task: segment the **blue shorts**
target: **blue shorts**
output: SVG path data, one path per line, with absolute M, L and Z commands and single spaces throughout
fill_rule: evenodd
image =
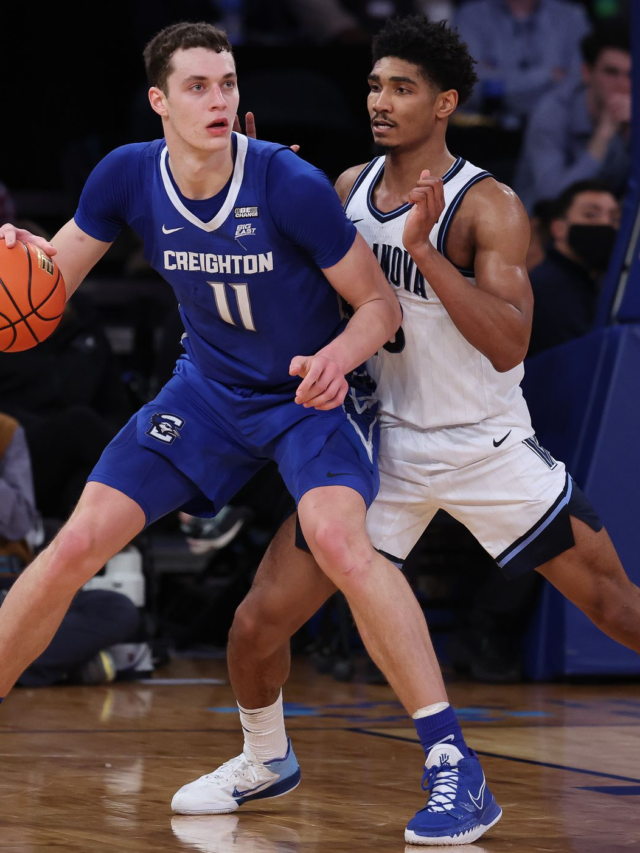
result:
M 307 491 L 320 486 L 349 486 L 361 494 L 368 508 L 380 487 L 377 463 L 379 436 L 374 383 L 362 369 L 350 375 L 350 388 L 343 406 L 326 412 L 308 409 L 294 403 L 295 385 L 282 390 L 260 390 L 227 386 L 203 376 L 185 355 L 179 359 L 174 375 L 152 402 L 144 406 L 108 445 L 89 478 L 121 491 L 142 507 L 148 524 L 177 509 L 207 518 L 216 514 L 266 462 L 274 460 L 296 504 Z

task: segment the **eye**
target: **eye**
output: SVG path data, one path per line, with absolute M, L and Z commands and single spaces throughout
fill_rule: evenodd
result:
M 410 93 L 410 90 L 404 87 L 398 87 L 396 90 L 398 94 L 406 94 Z
M 369 83 L 370 91 L 371 93 L 380 91 L 380 87 L 376 84 L 372 84 L 374 83 L 370 84 Z
M 196 83 L 198 84 L 195 84 L 190 88 L 194 91 L 203 91 L 204 89 L 204 85 L 200 83 Z
M 234 89 L 235 87 L 235 82 L 233 81 L 226 81 L 225 84 L 226 87 L 230 89 Z

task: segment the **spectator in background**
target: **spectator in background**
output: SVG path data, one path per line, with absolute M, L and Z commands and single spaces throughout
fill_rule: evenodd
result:
M 58 631 L 47 649 L 21 676 L 19 683 L 26 686 L 43 686 L 61 682 L 87 684 L 105 683 L 116 678 L 116 667 L 106 648 L 131 638 L 138 627 L 138 611 L 129 598 L 119 593 L 108 591 L 81 591 L 76 596 Z M 0 413 L 0 603 L 23 569 L 33 558 L 33 547 L 42 542 L 42 524 L 35 502 L 30 459 L 24 431 L 16 420 Z
M 550 88 L 569 78 L 578 83 L 580 75 L 580 41 L 591 29 L 584 8 L 566 0 L 473 0 L 461 6 L 455 20 L 459 33 L 478 63 L 477 72 L 481 82 L 466 105 L 467 110 L 484 112 L 488 101 L 494 110 L 499 110 L 506 124 L 516 127 L 522 124 Z
M 569 80 L 545 97 L 534 112 L 527 129 L 515 184 L 516 190 L 529 210 L 538 199 L 554 197 L 564 189 L 577 181 L 595 178 L 607 182 L 615 194 L 621 196 L 625 191 L 630 165 L 631 82 L 631 60 L 628 30 L 621 22 L 601 27 L 598 32 L 586 37 L 582 42 L 583 76 L 580 83 Z
M 595 180 L 578 182 L 567 189 L 559 198 L 550 225 L 552 244 L 548 250 L 544 261 L 530 272 L 535 301 L 529 356 L 586 334 L 592 329 L 596 313 L 602 275 L 606 270 L 616 237 L 620 219 L 620 205 L 607 185 Z

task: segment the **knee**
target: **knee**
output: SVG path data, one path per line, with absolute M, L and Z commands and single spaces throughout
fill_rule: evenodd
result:
M 97 553 L 95 537 L 89 524 L 70 524 L 63 528 L 47 549 L 46 574 L 49 581 L 56 585 L 75 585 L 77 589 L 90 579 L 102 566 Z
M 359 582 L 368 576 L 372 564 L 373 550 L 364 530 L 356 531 L 339 521 L 332 521 L 318 524 L 309 535 L 307 540 L 313 554 L 323 570 L 340 589 L 346 583 L 351 584 Z
M 287 627 L 287 623 L 285 614 L 276 615 L 246 600 L 237 608 L 229 634 L 229 644 L 236 652 L 240 652 L 242 656 L 262 659 L 270 656 L 281 646 L 289 641 L 291 635 Z

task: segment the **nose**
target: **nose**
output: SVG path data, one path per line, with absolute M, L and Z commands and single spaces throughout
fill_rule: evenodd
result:
M 211 109 L 215 108 L 217 109 L 226 107 L 226 101 L 223 96 L 222 91 L 219 85 L 214 84 L 212 88 L 210 107 Z
M 378 92 L 373 94 L 372 108 L 378 113 L 388 113 L 392 110 L 391 100 L 385 90 L 381 90 Z

